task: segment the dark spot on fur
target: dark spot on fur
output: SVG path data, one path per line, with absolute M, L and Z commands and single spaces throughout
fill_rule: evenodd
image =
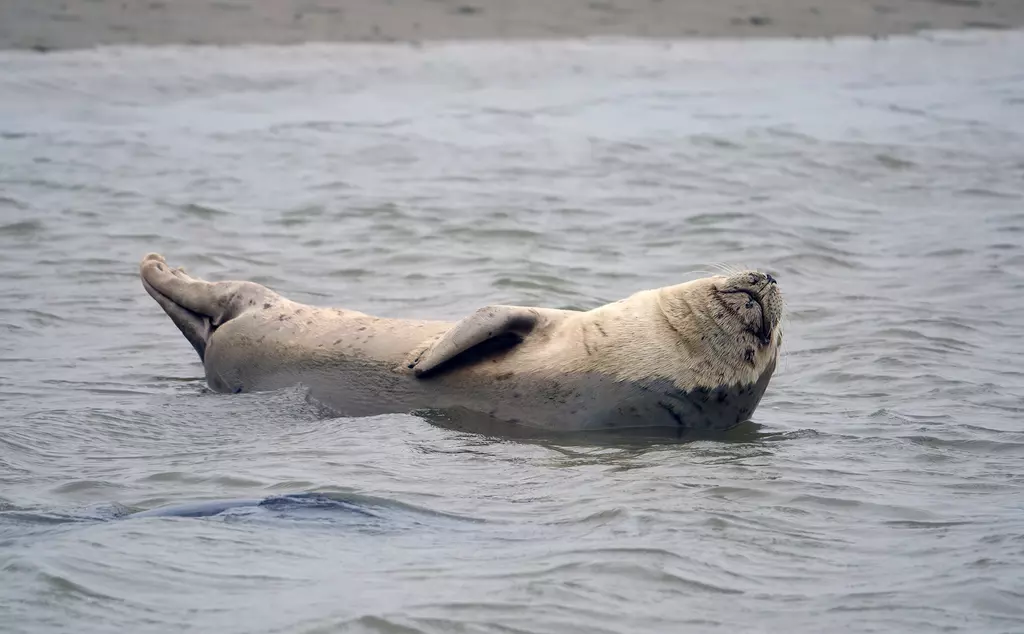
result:
M 278 317 L 278 321 L 285 321 L 287 317 L 285 316 L 287 315 L 281 315 Z
M 313 319 L 308 319 L 306 322 L 307 326 L 308 325 L 313 323 Z
M 745 352 L 745 357 L 744 355 L 745 360 L 749 363 L 754 364 L 754 350 L 751 348 L 747 348 Z
M 506 380 L 514 376 L 514 372 L 509 371 L 511 372 L 506 372 L 495 376 L 495 380 L 499 381 Z
M 339 338 L 333 342 L 333 345 L 337 345 L 337 344 L 341 343 L 342 339 Z
M 263 304 L 263 309 L 270 309 L 271 307 L 271 303 L 267 302 Z
M 238 386 L 233 389 L 232 393 L 235 394 L 241 393 L 243 390 L 244 389 L 240 386 Z
M 606 337 L 608 336 L 606 332 L 604 330 L 599 323 L 595 323 L 595 326 L 602 336 Z
M 362 326 L 356 331 L 362 331 L 366 330 L 366 326 Z
M 298 315 L 299 315 L 303 314 L 304 310 L 305 309 L 300 308 L 295 310 L 295 314 Z
M 249 303 L 250 306 L 255 305 L 255 300 L 251 299 L 250 298 Z
M 520 398 L 521 398 L 521 394 L 518 392 L 513 392 L 512 395 L 512 397 L 517 399 Z
M 677 425 L 681 427 L 685 427 L 685 424 L 682 418 L 671 406 L 671 405 L 663 401 L 659 401 L 657 404 L 662 408 L 676 421 Z

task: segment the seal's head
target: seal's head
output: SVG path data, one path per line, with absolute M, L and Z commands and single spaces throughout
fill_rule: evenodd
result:
M 783 297 L 776 281 L 771 275 L 756 271 L 744 271 L 727 276 L 715 276 L 664 289 L 660 298 L 661 309 L 667 320 L 682 338 L 682 345 L 690 352 L 686 357 L 693 362 L 690 367 L 695 384 L 708 387 L 726 384 L 745 384 L 755 382 L 774 371 L 782 336 Z

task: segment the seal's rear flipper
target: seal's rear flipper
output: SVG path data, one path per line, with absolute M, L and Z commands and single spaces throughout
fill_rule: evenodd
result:
M 157 302 L 195 349 L 202 361 L 204 357 L 208 339 L 213 330 L 209 316 L 198 313 L 173 300 L 170 296 L 164 294 L 159 287 L 169 291 L 166 277 L 175 278 L 179 272 L 171 271 L 161 256 L 152 253 L 143 260 L 140 270 L 143 285 L 148 294 Z M 160 285 L 158 288 L 150 280 Z
M 488 306 L 477 310 L 474 314 L 459 321 L 409 366 L 417 377 L 423 377 L 435 370 L 440 366 L 471 350 L 483 352 L 510 347 L 518 343 L 536 327 L 539 319 L 538 310 L 511 306 Z
M 160 305 L 197 351 L 202 359 L 205 355 L 205 350 L 210 337 L 217 328 L 246 311 L 284 300 L 270 289 L 254 282 L 236 281 L 210 282 L 190 276 L 181 269 L 171 269 L 160 254 L 151 253 L 144 257 L 140 265 L 140 275 L 145 289 Z
M 208 339 L 212 331 L 209 318 L 190 311 L 171 301 L 157 291 L 143 279 L 143 285 L 148 293 L 164 310 L 194 348 L 202 361 L 205 357 L 205 351 Z
M 140 263 L 140 274 L 144 282 L 174 303 L 194 313 L 209 317 L 215 327 L 230 317 L 226 313 L 231 303 L 231 296 L 239 284 L 230 282 L 210 282 L 189 276 L 182 268 L 172 269 L 160 254 L 150 253 Z

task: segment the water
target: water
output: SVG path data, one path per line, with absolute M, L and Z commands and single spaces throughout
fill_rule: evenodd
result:
M 628 42 L 193 49 L 110 49 L 56 54 L 0 53 L 0 617 L 3 632 L 677 632 L 1019 632 L 1024 630 L 1024 367 L 1024 71 L 1024 33 L 823 42 Z M 751 427 L 732 437 L 690 443 L 537 441 L 461 433 L 415 416 L 333 419 L 295 391 L 222 396 L 205 391 L 198 358 L 136 279 L 137 261 L 152 249 L 203 277 L 256 279 L 294 299 L 402 317 L 457 318 L 485 303 L 502 302 L 583 308 L 702 275 L 716 263 L 755 266 L 776 274 L 789 302 L 784 358 Z M 177 516 L 133 513 L 184 504 Z

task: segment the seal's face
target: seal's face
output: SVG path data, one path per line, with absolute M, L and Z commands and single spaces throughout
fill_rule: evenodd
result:
M 665 289 L 660 297 L 662 311 L 677 333 L 686 343 L 685 363 L 697 384 L 707 387 L 729 384 L 748 384 L 773 371 L 782 337 L 780 324 L 783 312 L 783 300 L 775 279 L 762 272 L 744 271 L 727 276 L 708 277 Z
M 775 279 L 771 275 L 753 271 L 748 271 L 725 278 L 715 278 L 711 292 L 713 301 L 725 310 L 713 311 L 715 320 L 725 331 L 753 339 L 760 347 L 773 348 L 779 345 L 781 337 L 780 326 L 783 301 Z

